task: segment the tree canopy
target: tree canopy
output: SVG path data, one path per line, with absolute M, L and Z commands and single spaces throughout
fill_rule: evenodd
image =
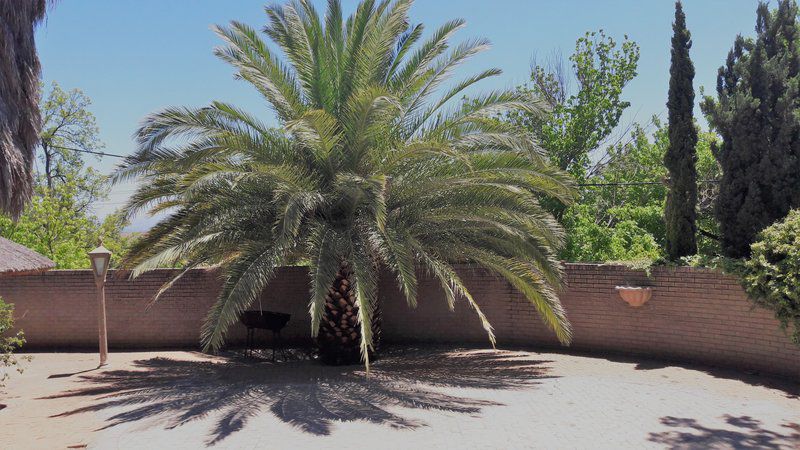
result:
M 622 99 L 623 88 L 636 76 L 639 53 L 639 46 L 626 36 L 620 44 L 602 30 L 589 32 L 576 41 L 574 53 L 569 57 L 572 73 L 570 74 L 564 66 L 565 62 L 557 56 L 541 65 L 533 65 L 529 83 L 518 87 L 519 92 L 533 94 L 548 102 L 551 108 L 550 114 L 544 116 L 523 111 L 514 111 L 508 114 L 508 120 L 534 133 L 554 164 L 567 171 L 580 181 L 596 170 L 590 154 L 606 144 L 619 124 L 623 113 L 631 104 Z M 577 89 L 572 89 L 572 83 L 577 83 Z
M 714 148 L 722 169 L 719 197 L 715 209 L 720 225 L 723 252 L 730 257 L 744 257 L 749 255 L 751 244 L 761 230 L 787 215 L 791 208 L 800 206 L 800 45 L 796 3 L 791 0 L 781 0 L 774 11 L 770 11 L 766 3 L 760 3 L 757 10 L 756 39 L 737 37 L 724 65 L 718 70 L 717 99 L 707 95 L 701 104 L 710 125 L 722 138 L 722 143 Z
M 74 150 L 95 150 L 102 148 L 94 116 L 89 109 L 91 101 L 84 93 L 76 89 L 65 91 L 56 82 L 40 100 L 43 120 L 41 144 L 37 149 L 38 163 L 36 167 L 34 194 L 30 202 L 16 222 L 9 216 L 0 215 L 0 235 L 35 250 L 51 259 L 62 269 L 88 268 L 90 263 L 85 253 L 94 246 L 101 236 L 104 240 L 104 245 L 115 253 L 115 261 L 123 255 L 129 242 L 121 233 L 127 221 L 119 214 L 112 214 L 101 220 L 96 217 L 92 209 L 94 201 L 107 197 L 110 187 L 108 179 L 87 165 L 81 153 Z

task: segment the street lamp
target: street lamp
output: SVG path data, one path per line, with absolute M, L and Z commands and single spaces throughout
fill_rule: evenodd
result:
M 102 239 L 98 247 L 88 253 L 91 262 L 92 270 L 95 280 L 97 288 L 98 316 L 99 338 L 100 366 L 107 365 L 107 356 L 108 352 L 107 337 L 104 287 L 112 253 L 102 245 Z

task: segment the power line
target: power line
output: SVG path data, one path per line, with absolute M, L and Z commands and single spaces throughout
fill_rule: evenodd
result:
M 66 147 L 54 145 L 50 145 L 50 147 L 60 149 L 73 151 L 83 153 L 93 154 L 99 156 L 105 156 L 119 158 L 127 158 L 127 156 L 109 153 L 103 152 L 99 152 L 90 150 Z
M 665 183 L 658 181 L 653 181 L 651 182 L 623 182 L 615 183 L 611 182 L 595 183 L 578 183 L 577 186 L 584 187 L 594 187 L 617 186 L 629 186 L 652 185 L 661 185 Z M 61 149 L 84 153 L 97 155 L 103 157 L 105 156 L 119 158 L 127 158 L 127 156 L 104 152 L 100 152 L 83 149 L 53 145 L 50 145 L 51 147 Z M 697 180 L 697 183 L 719 183 L 721 180 Z

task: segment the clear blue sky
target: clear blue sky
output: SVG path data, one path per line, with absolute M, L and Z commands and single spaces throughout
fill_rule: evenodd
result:
M 232 69 L 212 55 L 212 48 L 220 43 L 208 27 L 239 19 L 259 28 L 265 23 L 264 0 L 149 0 L 127 1 L 75 0 L 58 2 L 36 34 L 45 84 L 56 80 L 64 89 L 79 88 L 94 100 L 91 110 L 96 116 L 106 151 L 125 155 L 135 149 L 131 136 L 144 115 L 169 105 L 203 105 L 214 99 L 232 102 L 269 119 L 269 113 L 256 92 L 232 78 Z M 411 12 L 412 23 L 425 23 L 427 31 L 454 17 L 466 18 L 468 25 L 458 38 L 481 36 L 491 39 L 494 47 L 461 68 L 461 75 L 488 67 L 500 67 L 505 74 L 481 85 L 487 89 L 512 86 L 527 81 L 532 55 L 544 56 L 556 51 L 569 56 L 577 38 L 587 31 L 601 29 L 619 40 L 626 34 L 642 47 L 638 75 L 623 95 L 632 105 L 622 122 L 647 121 L 653 114 L 664 114 L 668 82 L 669 50 L 674 3 L 669 0 L 571 0 L 553 1 L 525 0 L 417 0 Z M 695 87 L 705 86 L 708 92 L 714 92 L 717 68 L 721 65 L 737 33 L 752 35 L 755 21 L 756 0 L 684 0 L 684 7 L 694 43 L 691 54 L 696 68 Z M 115 187 L 109 200 L 97 206 L 97 213 L 102 216 L 120 206 L 135 187 L 124 185 Z M 110 157 L 89 163 L 109 174 L 117 161 Z M 142 230 L 152 221 L 139 217 L 130 229 Z M 343 0 L 347 13 L 358 3 L 354 0 Z M 320 10 L 324 10 L 325 1 L 318 1 Z

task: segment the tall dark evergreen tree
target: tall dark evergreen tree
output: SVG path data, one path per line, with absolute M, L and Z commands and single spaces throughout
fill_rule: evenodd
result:
M 711 126 L 722 136 L 723 142 L 714 149 L 723 172 L 715 213 L 720 223 L 723 250 L 728 256 L 741 257 L 749 255 L 750 246 L 759 231 L 787 215 L 792 208 L 800 205 L 800 47 L 797 17 L 798 11 L 797 4 L 792 0 L 781 0 L 776 10 L 771 12 L 765 3 L 760 3 L 757 10 L 756 39 L 746 39 L 738 36 L 724 66 L 719 69 L 717 85 L 717 100 L 705 97 L 702 106 Z
M 695 254 L 697 250 L 696 237 L 696 218 L 697 186 L 696 157 L 697 131 L 693 122 L 694 93 L 693 82 L 695 71 L 689 53 L 692 44 L 691 35 L 686 26 L 685 15 L 679 0 L 675 6 L 675 21 L 673 25 L 669 92 L 667 105 L 668 111 L 669 139 L 670 143 L 665 156 L 665 165 L 669 171 L 671 183 L 665 209 L 666 229 L 666 248 L 668 256 L 673 260 L 685 256 Z

